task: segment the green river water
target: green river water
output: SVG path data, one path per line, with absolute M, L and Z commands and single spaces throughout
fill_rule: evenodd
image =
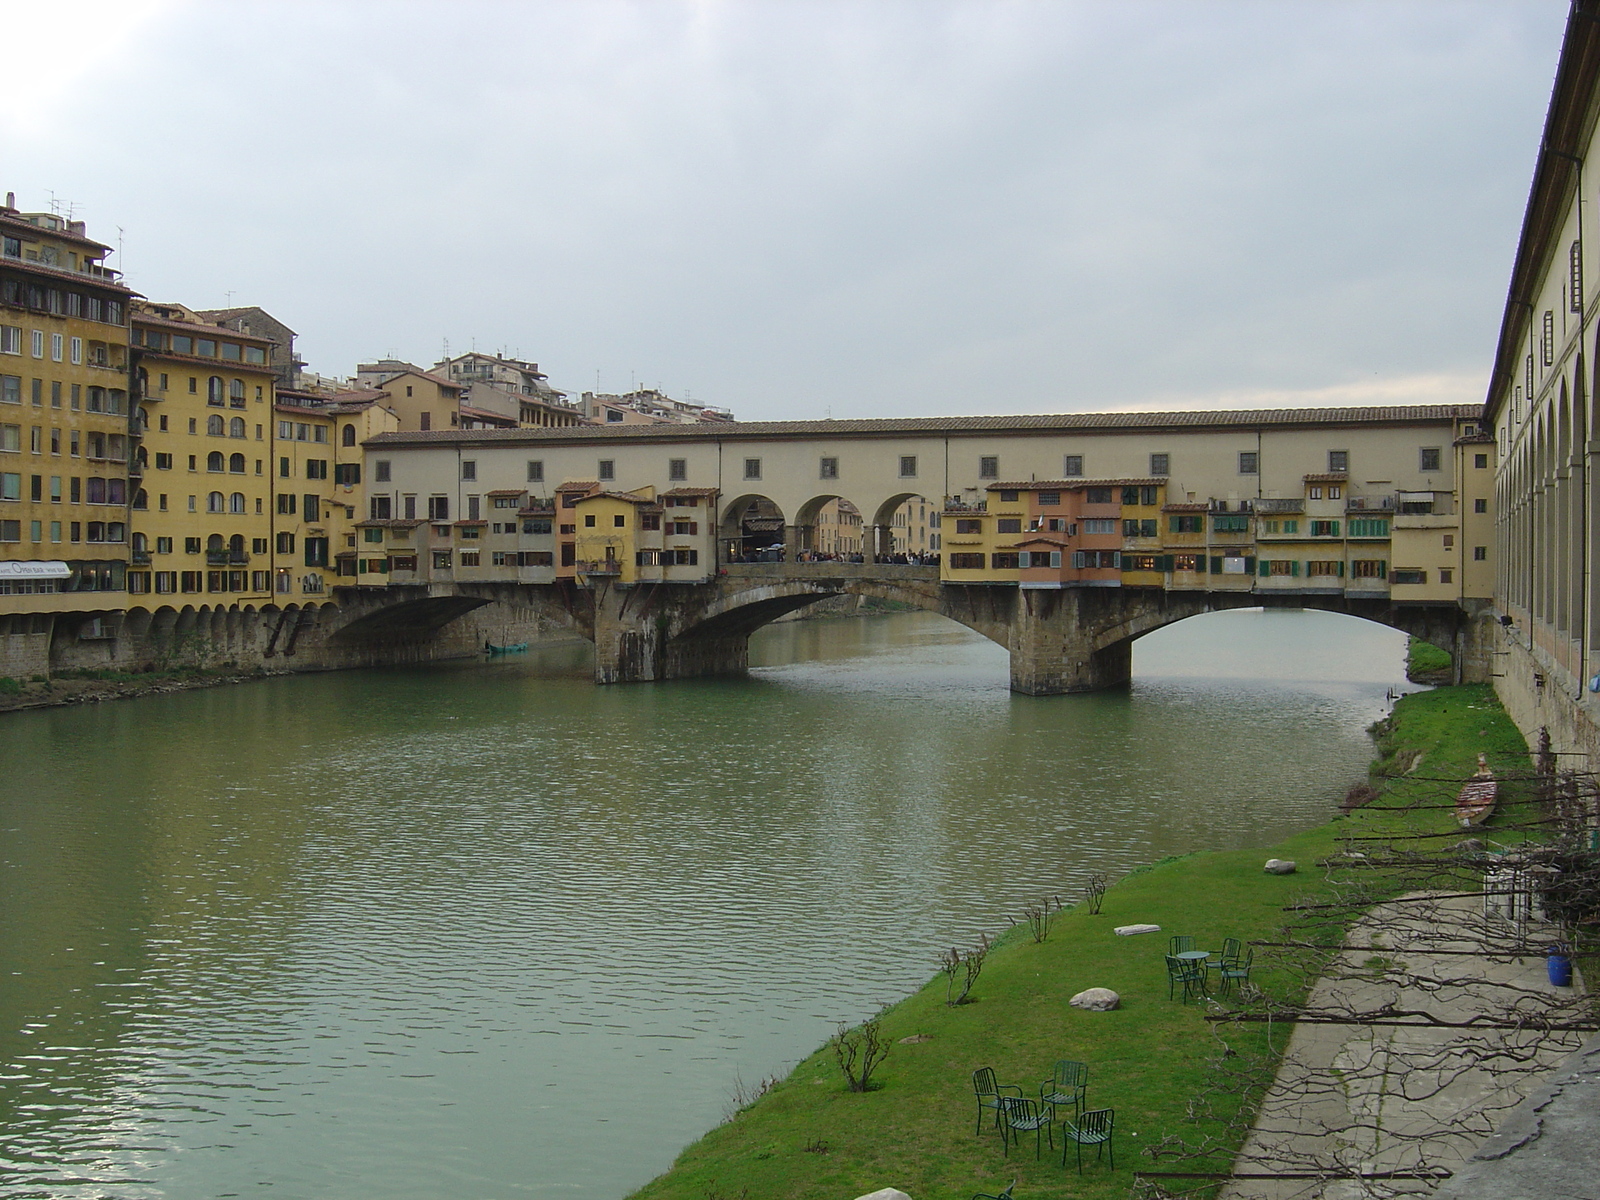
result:
M 1233 612 L 1184 622 L 1138 643 L 1132 687 L 1091 696 L 1027 698 L 1007 692 L 1005 652 L 953 624 L 922 614 L 781 624 L 756 635 L 749 679 L 594 688 L 585 646 L 559 647 L 512 660 L 273 679 L 234 687 L 0 717 L 0 1200 L 205 1200 L 239 1195 L 294 1200 L 497 1200 L 519 1196 L 614 1200 L 667 1167 L 678 1150 L 723 1117 L 735 1086 L 786 1069 L 831 1033 L 925 982 L 941 948 L 1001 929 L 1026 900 L 1073 893 L 1090 870 L 1118 873 L 1170 853 L 1261 844 L 1325 819 L 1372 756 L 1364 728 L 1386 710 L 1386 689 L 1404 687 L 1402 635 L 1351 619 L 1310 612 Z

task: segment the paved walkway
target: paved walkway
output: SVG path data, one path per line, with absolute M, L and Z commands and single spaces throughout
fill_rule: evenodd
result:
M 1338 1200 L 1431 1194 L 1447 1171 L 1454 1174 L 1507 1117 L 1591 1036 L 1586 1033 L 1529 1026 L 1583 1021 L 1581 987 L 1555 988 L 1548 982 L 1542 948 L 1555 937 L 1552 929 L 1532 922 L 1521 930 L 1502 918 L 1485 916 L 1481 899 L 1440 899 L 1419 893 L 1376 908 L 1348 931 L 1344 950 L 1310 992 L 1308 1013 L 1326 1020 L 1296 1024 L 1282 1064 L 1235 1165 L 1235 1179 L 1220 1192 L 1228 1200 Z M 1512 952 L 1518 947 L 1535 951 L 1521 958 Z

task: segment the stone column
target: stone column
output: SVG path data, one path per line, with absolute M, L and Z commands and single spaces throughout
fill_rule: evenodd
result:
M 1010 660 L 1011 690 L 1028 695 L 1047 695 L 1097 690 L 1127 683 L 1131 677 L 1131 638 L 1117 638 L 1098 631 L 1107 628 L 1106 618 L 1121 599 L 1120 589 L 1059 589 L 1020 592 L 1011 625 Z

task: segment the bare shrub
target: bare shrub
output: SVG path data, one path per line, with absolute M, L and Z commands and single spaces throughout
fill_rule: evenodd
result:
M 940 956 L 940 970 L 947 976 L 947 1004 L 952 1007 L 968 1002 L 970 991 L 981 973 L 990 945 L 987 935 L 981 935 L 976 946 L 964 951 L 955 947 Z
M 1105 894 L 1108 887 L 1108 876 L 1102 872 L 1095 872 L 1090 874 L 1084 886 L 1084 896 L 1090 915 L 1099 915 Z
M 830 1043 L 850 1091 L 865 1092 L 872 1089 L 872 1075 L 888 1056 L 891 1044 L 883 1035 L 878 1019 L 874 1018 L 852 1029 L 841 1025 Z

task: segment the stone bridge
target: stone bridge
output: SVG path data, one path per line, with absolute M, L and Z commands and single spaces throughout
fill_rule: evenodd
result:
M 563 627 L 595 643 L 595 681 L 602 684 L 739 674 L 747 668 L 749 634 L 779 617 L 831 596 L 857 595 L 898 602 L 960 623 L 1009 650 L 1011 689 L 1030 696 L 1085 691 L 1117 685 L 1130 679 L 1132 643 L 1144 634 L 1202 613 L 1252 607 L 1317 608 L 1382 623 L 1452 651 L 1458 682 L 1485 682 L 1490 676 L 1488 616 L 1463 604 L 1396 604 L 1387 598 L 1248 591 L 1177 591 L 1154 588 L 1078 588 L 1047 590 L 941 583 L 937 567 L 859 563 L 727 565 L 711 583 L 616 586 L 601 580 L 591 588 L 557 584 L 440 584 L 340 591 L 338 615 L 322 620 L 317 640 L 341 658 L 406 661 L 432 656 L 418 646 L 443 635 L 458 618 L 494 604 L 505 616 L 501 628 Z M 496 621 L 480 619 L 478 628 L 495 629 Z

